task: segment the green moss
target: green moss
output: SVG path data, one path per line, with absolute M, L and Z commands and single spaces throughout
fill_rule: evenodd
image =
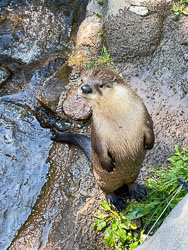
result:
M 99 14 L 97 14 L 95 15 L 99 18 L 101 18 L 103 17 Z
M 102 1 L 98 1 L 98 3 L 100 6 L 104 6 L 104 2 Z

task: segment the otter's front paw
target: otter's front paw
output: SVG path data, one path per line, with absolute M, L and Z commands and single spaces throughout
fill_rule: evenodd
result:
M 132 183 L 134 184 L 130 184 L 128 185 L 129 191 L 129 193 L 130 197 L 136 199 L 137 201 L 141 201 L 143 199 L 147 196 L 147 191 L 145 187 L 143 186 L 145 185 L 141 185 L 137 183 Z
M 112 194 L 106 195 L 106 197 L 107 201 L 111 203 L 118 211 L 118 212 L 122 211 L 125 207 L 126 206 L 125 201 L 124 203 L 120 196 L 119 196 L 114 193 L 110 193 Z

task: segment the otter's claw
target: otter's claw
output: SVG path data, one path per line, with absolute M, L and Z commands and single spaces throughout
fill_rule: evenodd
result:
M 114 207 L 115 205 L 115 207 L 118 211 L 119 212 L 123 210 L 125 208 L 126 204 L 122 201 L 121 197 L 120 197 L 114 193 L 112 193 L 106 196 L 108 202 L 110 202 Z
M 146 188 L 142 185 L 135 183 L 130 186 L 129 187 L 129 193 L 131 198 L 135 198 L 137 201 L 141 201 L 143 199 L 147 196 L 147 192 Z

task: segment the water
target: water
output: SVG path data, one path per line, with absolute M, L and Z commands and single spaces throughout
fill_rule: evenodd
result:
M 24 106 L 4 101 L 0 103 L 0 182 L 0 212 L 1 210 L 0 219 L 1 223 L 0 232 L 0 249 L 5 249 L 10 243 L 16 232 L 29 216 L 42 187 L 46 181 L 46 175 L 48 171 L 49 165 L 47 160 L 51 143 L 49 131 L 41 128 L 38 122 L 33 115 L 31 110 L 27 110 Z

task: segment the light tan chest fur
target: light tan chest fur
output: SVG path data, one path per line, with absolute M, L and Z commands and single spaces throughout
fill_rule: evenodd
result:
M 115 170 L 110 173 L 103 169 L 101 167 L 96 155 L 94 155 L 94 174 L 97 181 L 105 193 L 112 192 L 116 189 L 124 184 L 135 181 L 139 173 L 141 165 L 146 153 L 144 146 L 145 108 L 140 99 L 131 92 L 127 92 L 122 95 L 122 90 L 121 93 L 115 98 L 111 98 L 107 103 L 100 105 L 94 110 L 93 117 L 93 121 L 98 138 L 105 148 L 107 148 L 115 157 Z

